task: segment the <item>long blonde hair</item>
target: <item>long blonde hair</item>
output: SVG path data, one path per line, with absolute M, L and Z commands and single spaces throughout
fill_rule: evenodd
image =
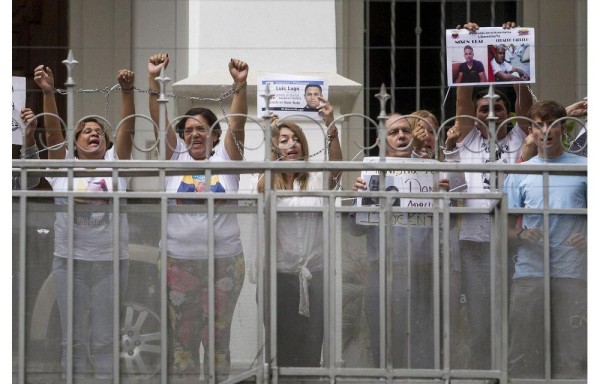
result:
M 288 128 L 297 138 L 301 146 L 302 152 L 302 156 L 301 160 L 308 161 L 310 153 L 306 136 L 300 126 L 290 121 L 276 121 L 272 124 L 271 134 L 272 132 L 271 143 L 271 159 L 275 161 L 279 160 L 282 157 L 278 147 L 278 142 L 281 128 Z M 272 182 L 272 188 L 275 189 L 282 190 L 286 189 L 285 180 L 282 173 L 273 173 Z M 300 183 L 300 189 L 304 190 L 308 187 L 309 173 L 305 171 L 296 173 L 294 176 Z M 264 192 L 264 179 L 262 174 L 257 184 L 259 192 Z

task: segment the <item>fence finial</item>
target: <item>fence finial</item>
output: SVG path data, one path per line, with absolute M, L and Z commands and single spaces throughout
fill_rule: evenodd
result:
M 159 97 L 157 101 L 167 101 L 167 99 L 165 95 L 165 90 L 167 83 L 171 81 L 170 77 L 166 77 L 164 72 L 164 68 L 165 67 L 161 68 L 160 75 L 154 79 L 159 82 L 160 92 Z
M 380 90 L 381 91 L 374 96 L 379 99 L 380 105 L 380 112 L 379 117 L 387 116 L 386 109 L 386 105 L 387 101 L 391 98 L 391 95 L 387 93 L 386 88 L 384 83 L 382 83 Z
M 271 92 L 269 83 L 267 83 L 265 89 L 265 93 L 260 95 L 265 101 L 265 113 L 262 117 L 266 119 L 270 118 L 270 101 L 273 95 Z
M 73 53 L 70 49 L 67 58 L 61 62 L 67 67 L 67 79 L 65 83 L 66 86 L 73 86 L 75 85 L 74 81 L 72 77 L 72 70 L 75 65 L 78 64 L 78 61 L 74 59 Z

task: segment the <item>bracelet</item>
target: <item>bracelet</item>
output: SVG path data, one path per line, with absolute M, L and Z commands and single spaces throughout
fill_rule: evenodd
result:
M 338 134 L 337 129 L 334 125 L 334 129 L 331 134 L 328 131 L 327 136 L 328 140 L 330 141 L 335 138 L 336 138 Z
M 528 229 L 526 228 L 521 228 L 519 232 L 518 232 L 516 236 L 519 240 L 524 241 L 524 239 L 522 237 L 522 233 Z
M 232 84 L 232 93 L 237 94 L 241 91 L 246 89 L 247 85 L 247 83 L 245 80 L 244 83 L 237 88 L 235 88 L 235 83 Z
M 134 90 L 134 87 L 133 86 L 129 88 L 121 88 L 121 91 L 130 91 Z

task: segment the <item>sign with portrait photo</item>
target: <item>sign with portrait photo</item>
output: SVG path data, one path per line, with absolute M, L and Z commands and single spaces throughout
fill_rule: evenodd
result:
M 257 78 L 257 114 L 259 118 L 264 117 L 266 106 L 265 98 L 261 95 L 265 95 L 268 87 L 271 95 L 269 106 L 269 110 L 281 118 L 292 115 L 299 115 L 308 116 L 320 121 L 322 118 L 318 113 L 318 109 L 325 104 L 320 98 L 328 99 L 328 84 L 327 79 L 316 77 L 280 74 L 265 74 Z
M 466 29 L 450 29 L 446 31 L 447 78 L 449 86 L 471 85 L 485 85 L 502 83 L 506 84 L 523 83 L 535 83 L 535 60 L 534 29 L 522 27 L 507 29 L 499 27 L 484 27 L 472 32 Z
M 434 191 L 434 183 L 438 182 L 433 171 L 404 170 L 399 169 L 386 172 L 384 181 L 380 180 L 380 171 L 370 170 L 361 172 L 361 176 L 365 181 L 368 191 L 384 191 L 410 193 L 415 196 L 395 198 L 392 203 L 392 207 L 433 208 L 435 199 L 423 198 L 423 195 Z M 405 226 L 432 227 L 432 213 L 408 212 L 392 212 L 392 225 Z M 356 223 L 363 225 L 379 225 L 379 212 L 358 212 L 356 216 Z M 396 162 L 400 163 L 411 162 L 436 162 L 436 160 L 429 159 L 386 157 L 386 162 Z M 379 206 L 379 199 L 371 197 L 358 197 L 356 206 Z M 379 162 L 379 157 L 365 157 L 363 162 Z

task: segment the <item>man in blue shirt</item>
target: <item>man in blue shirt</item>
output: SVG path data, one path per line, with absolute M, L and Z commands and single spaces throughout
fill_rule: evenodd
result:
M 509 313 L 509 376 L 517 378 L 543 378 L 545 369 L 544 330 L 544 259 L 549 257 L 550 288 L 551 360 L 552 378 L 581 379 L 586 377 L 587 365 L 587 216 L 582 214 L 559 214 L 551 213 L 546 225 L 543 214 L 523 214 L 522 223 L 517 226 L 517 217 L 509 217 L 508 237 L 517 247 L 517 258 L 512 283 Z M 565 122 L 558 120 L 566 116 L 566 109 L 556 101 L 547 101 L 534 104 L 527 115 L 535 123 L 528 127 L 537 147 L 538 155 L 521 164 L 587 164 L 587 158 L 568 153 L 563 146 L 562 137 L 565 131 Z M 547 206 L 552 210 L 587 208 L 587 175 L 559 175 L 551 174 L 548 179 Z M 510 174 L 506 180 L 504 189 L 507 194 L 509 208 L 520 208 L 543 209 L 545 204 L 543 174 Z M 549 240 L 549 256 L 544 253 L 544 235 Z

